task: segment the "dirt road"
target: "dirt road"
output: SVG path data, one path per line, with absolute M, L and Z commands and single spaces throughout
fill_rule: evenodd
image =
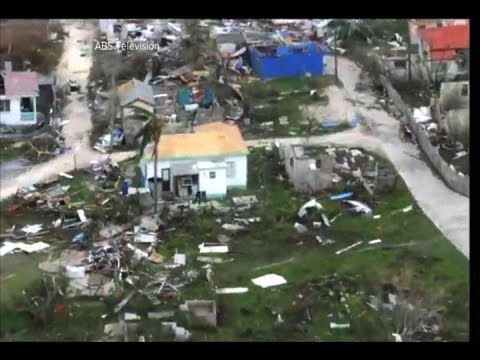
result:
M 72 94 L 70 103 L 64 108 L 65 120 L 71 120 L 68 124 L 64 126 L 63 131 L 66 147 L 72 148 L 66 154 L 58 156 L 50 161 L 33 166 L 25 172 L 11 178 L 1 178 L 0 199 L 4 199 L 15 194 L 17 190 L 28 185 L 45 181 L 56 176 L 61 172 L 69 172 L 78 169 L 88 167 L 93 160 L 101 161 L 109 156 L 92 150 L 89 143 L 89 135 L 92 125 L 85 95 Z M 57 70 L 58 83 L 62 83 L 69 79 L 76 80 L 81 86 L 84 91 L 92 61 L 90 50 L 86 52 L 86 56 L 80 56 L 82 50 L 91 47 L 95 29 L 90 23 L 84 28 L 79 28 L 80 22 L 67 24 L 65 28 L 69 35 L 65 42 L 63 54 Z M 112 153 L 112 161 L 119 162 L 135 156 L 136 152 L 130 151 L 128 152 Z
M 398 172 L 402 177 L 420 207 L 441 232 L 469 259 L 469 198 L 463 196 L 448 188 L 444 183 L 430 168 L 424 161 L 419 158 L 420 153 L 416 146 L 401 142 L 398 136 L 398 130 L 399 122 L 384 111 L 371 108 L 375 103 L 376 99 L 371 95 L 359 93 L 354 90 L 360 74 L 360 69 L 352 62 L 344 58 L 338 58 L 338 74 L 344 85 L 344 102 L 354 103 L 356 112 L 364 121 L 361 127 L 343 132 L 325 136 L 309 137 L 308 144 L 326 144 L 350 146 L 360 146 L 368 150 L 377 152 L 387 157 L 393 164 Z M 306 138 L 285 138 L 283 139 L 273 139 L 257 140 L 246 142 L 251 146 L 262 146 L 273 141 L 278 142 L 296 144 L 306 144 Z M 326 71 L 333 73 L 332 59 L 327 59 Z

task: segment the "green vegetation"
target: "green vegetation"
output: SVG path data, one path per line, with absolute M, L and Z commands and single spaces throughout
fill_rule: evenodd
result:
M 401 179 L 392 193 L 371 199 L 364 193 L 356 194 L 355 199 L 369 202 L 375 213 L 382 215 L 380 219 L 367 218 L 345 211 L 339 202 L 330 201 L 328 196 L 349 189 L 344 184 L 316 196 L 329 220 L 341 213 L 330 228 L 315 229 L 311 226 L 306 234 L 297 234 L 293 227 L 299 207 L 308 199 L 304 196 L 292 193 L 289 185 L 279 180 L 278 175 L 281 171 L 276 154 L 260 149 L 252 151 L 249 157 L 248 189 L 232 192 L 229 196 L 244 194 L 256 194 L 260 202 L 259 207 L 248 212 L 245 217 L 261 216 L 261 222 L 251 224 L 243 231 L 230 235 L 230 253 L 216 256 L 235 259 L 229 263 L 214 265 L 216 287 L 249 287 L 248 293 L 233 295 L 215 295 L 205 280 L 202 264 L 196 261 L 199 243 L 214 241 L 218 234 L 225 233 L 216 219 L 221 218 L 228 223 L 228 217 L 207 212 L 192 214 L 183 219 L 172 219 L 167 226 L 176 226 L 176 231 L 168 232 L 156 251 L 168 258 L 177 252 L 187 254 L 187 266 L 171 270 L 169 279 L 186 278 L 181 275 L 190 270 L 200 271 L 199 279 L 182 287 L 178 301 L 168 302 L 160 306 L 154 306 L 143 296 L 134 296 L 124 310 L 142 315 L 138 333 L 152 340 L 169 340 L 158 321 L 145 319 L 147 311 L 178 310 L 178 304 L 190 299 L 216 299 L 219 316 L 217 330 L 208 330 L 194 326 L 187 315 L 177 312 L 173 321 L 193 332 L 192 341 L 224 341 L 229 340 L 252 341 L 393 341 L 391 334 L 394 330 L 390 318 L 370 308 L 366 303 L 369 295 L 379 294 L 382 284 L 394 282 L 398 278 L 409 279 L 405 286 L 424 299 L 435 299 L 435 308 L 441 308 L 442 324 L 439 336 L 448 341 L 466 341 L 468 337 L 469 298 L 468 281 L 469 263 L 440 233 L 417 206 Z M 124 295 L 118 297 L 93 300 L 82 299 L 60 300 L 66 311 L 55 315 L 48 327 L 35 327 L 29 317 L 20 312 L 12 310 L 12 301 L 2 302 L 1 338 L 5 340 L 21 339 L 94 340 L 101 336 L 104 324 L 117 321 L 111 309 Z M 349 305 L 350 314 L 338 315 L 343 306 L 339 298 L 330 295 L 324 281 L 334 275 L 343 283 L 339 285 L 348 296 L 344 302 Z M 277 287 L 262 289 L 252 284 L 251 279 L 268 273 L 276 273 L 285 277 L 289 283 Z M 155 275 L 162 271 L 161 265 L 146 262 L 134 271 Z M 329 321 L 352 324 L 349 329 L 330 330 Z M 336 251 L 361 240 L 365 243 L 340 255 L 334 255 Z M 18 274 L 18 267 L 10 267 L 7 272 L 3 263 L 1 273 L 2 279 L 10 273 Z M 330 239 L 336 243 L 322 246 L 314 239 L 318 233 L 323 240 Z M 257 270 L 255 268 L 294 258 L 290 262 Z M 272 311 L 281 312 L 284 322 L 278 325 Z M 413 210 L 407 213 L 394 211 L 414 204 Z M 367 245 L 367 241 L 382 238 L 383 244 Z M 15 288 L 16 276 L 4 282 Z M 310 309 L 311 321 L 306 320 L 305 310 Z M 412 242 L 411 246 L 391 247 Z M 13 255 L 9 257 L 13 261 L 22 255 Z M 109 314 L 105 320 L 101 320 L 101 314 Z M 25 286 L 23 280 L 17 288 Z
M 322 93 L 324 88 L 335 84 L 335 79 L 329 75 L 315 77 L 297 78 L 284 78 L 273 80 L 267 82 L 255 81 L 242 84 L 242 89 L 249 114 L 253 120 L 253 124 L 245 129 L 244 137 L 248 139 L 267 137 L 282 137 L 301 136 L 309 132 L 309 120 L 305 118 L 302 107 L 308 105 L 328 106 L 328 96 Z M 314 120 L 310 120 L 313 124 L 310 135 L 320 135 L 344 130 L 349 127 L 347 123 L 334 128 L 321 128 Z M 288 123 L 282 123 L 279 118 L 287 116 Z M 310 94 L 313 89 L 316 93 Z M 273 122 L 273 125 L 264 124 Z

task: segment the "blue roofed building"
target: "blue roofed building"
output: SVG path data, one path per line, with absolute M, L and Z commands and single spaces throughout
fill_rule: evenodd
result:
M 286 77 L 318 76 L 323 74 L 324 70 L 324 52 L 318 44 L 310 41 L 300 42 L 292 42 L 277 33 L 263 34 L 259 38 L 257 34 L 244 34 L 247 41 L 249 52 L 251 65 L 255 74 L 263 80 Z

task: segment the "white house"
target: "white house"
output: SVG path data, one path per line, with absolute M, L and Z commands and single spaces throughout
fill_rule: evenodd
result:
M 12 126 L 36 125 L 37 121 L 37 107 L 36 103 L 39 92 L 38 80 L 36 72 L 19 72 L 7 70 L 0 72 L 0 124 Z
M 225 196 L 228 188 L 245 188 L 247 184 L 247 159 L 248 149 L 237 126 L 219 122 L 214 122 L 196 127 L 194 133 L 162 135 L 158 146 L 157 174 L 159 186 L 162 192 L 170 192 L 179 197 L 191 197 L 196 196 L 198 192 L 203 193 L 209 199 Z M 152 145 L 145 150 L 145 154 L 139 165 L 142 171 L 144 186 L 152 185 L 154 180 L 154 163 L 152 151 Z

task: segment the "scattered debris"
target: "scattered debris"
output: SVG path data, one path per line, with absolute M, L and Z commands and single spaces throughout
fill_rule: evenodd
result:
M 135 291 L 131 291 L 122 301 L 115 306 L 114 311 L 116 313 L 117 313 L 128 303 L 135 293 Z
M 83 266 L 68 266 L 67 264 L 66 269 L 66 274 L 68 278 L 73 279 L 79 279 L 85 277 L 85 267 Z
M 58 174 L 60 175 L 58 176 L 60 176 L 64 177 L 68 179 L 72 179 L 75 178 L 71 175 L 67 174 L 63 172 L 62 172 Z
M 87 222 L 87 219 L 85 215 L 85 211 L 83 210 L 77 210 L 78 215 L 80 220 L 82 221 L 80 222 Z
M 173 260 L 174 264 L 182 266 L 185 266 L 186 264 L 186 255 L 184 254 L 175 254 Z
M 141 317 L 134 313 L 124 313 L 124 320 L 127 321 L 134 321 L 141 320 Z
M 359 241 L 347 247 L 337 251 L 336 252 L 335 254 L 338 255 L 355 247 L 363 243 L 363 241 Z
M 373 219 L 377 219 L 381 218 L 381 215 L 377 214 L 378 215 L 374 215 L 373 218 Z
M 330 227 L 330 223 L 327 216 L 326 215 L 322 213 L 321 215 L 323 223 L 328 227 Z
M 40 251 L 45 249 L 49 247 L 50 245 L 43 242 L 37 242 L 33 244 L 28 244 L 21 242 L 13 243 L 6 241 L 5 241 L 3 245 L 0 249 L 0 256 L 3 256 L 12 252 L 17 249 L 21 250 L 30 254 L 31 253 Z
M 216 302 L 212 300 L 190 300 L 192 301 L 187 301 L 179 306 L 179 310 L 189 312 L 197 322 L 201 325 L 212 327 L 217 327 L 217 315 Z
M 174 311 L 162 311 L 160 312 L 148 312 L 147 315 L 148 319 L 160 320 L 161 319 L 171 318 L 175 315 Z
M 228 253 L 229 249 L 228 250 L 228 246 L 224 245 L 218 245 L 213 243 L 209 243 L 209 245 L 206 245 L 206 243 L 203 243 L 198 246 L 200 251 L 200 253 Z
M 268 274 L 251 280 L 254 284 L 263 288 L 266 288 L 280 285 L 285 284 L 287 283 L 286 279 L 279 275 L 275 274 Z
M 372 240 L 367 243 L 369 244 L 375 244 L 382 243 L 382 240 L 380 239 L 374 239 L 376 240 Z
M 217 257 L 212 257 L 199 256 L 196 260 L 200 262 L 216 264 L 219 264 L 226 263 L 234 261 L 234 259 L 225 259 Z
M 345 324 L 339 324 L 334 322 L 330 322 L 330 328 L 333 329 L 343 329 L 351 327 L 349 326 L 351 325 L 347 323 Z
M 224 230 L 231 231 L 237 231 L 245 229 L 245 226 L 240 225 L 236 224 L 231 224 L 225 223 L 227 224 L 223 224 L 222 227 Z
M 216 294 L 239 294 L 248 292 L 248 288 L 244 287 L 239 287 L 235 288 L 224 288 L 216 289 Z
M 235 206 L 250 206 L 258 204 L 258 200 L 256 196 L 254 195 L 250 195 L 252 196 L 247 196 L 233 197 L 232 200 Z
M 304 225 L 297 222 L 294 225 L 295 230 L 299 233 L 304 233 L 308 231 L 308 228 Z
M 373 210 L 366 205 L 358 201 L 350 200 L 343 200 L 343 202 L 349 205 L 350 205 L 352 211 L 359 213 L 362 213 L 366 215 L 371 215 Z
M 323 209 L 322 205 L 314 199 L 312 199 L 306 203 L 302 206 L 298 212 L 298 216 L 301 217 L 302 217 L 307 213 L 307 209 L 314 208 L 315 208 L 318 210 L 319 210 Z
M 148 260 L 149 260 L 155 263 L 163 263 L 165 261 L 165 257 L 157 252 L 155 251 L 154 251 L 149 255 Z
M 341 194 L 335 195 L 330 197 L 330 200 L 342 200 L 350 197 L 353 196 L 353 192 L 346 192 Z
M 396 333 L 392 333 L 393 338 L 394 336 L 395 342 L 402 342 L 402 338 L 400 334 Z
M 43 226 L 42 224 L 37 224 L 33 225 L 27 225 L 22 228 L 21 231 L 25 232 L 27 234 L 35 234 L 41 231 Z

